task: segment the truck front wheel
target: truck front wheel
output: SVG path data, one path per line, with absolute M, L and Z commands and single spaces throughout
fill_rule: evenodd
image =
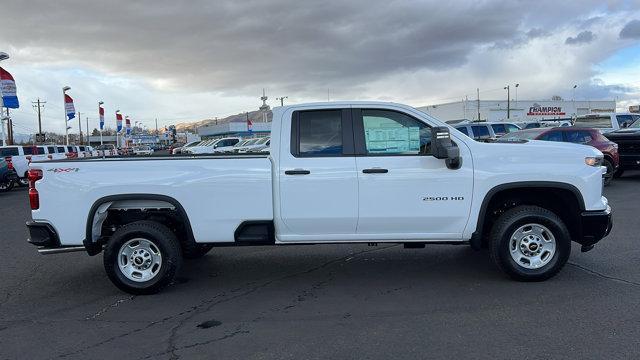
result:
M 180 245 L 174 234 L 165 226 L 159 223 L 151 221 L 138 221 L 123 226 L 114 233 L 107 245 L 104 255 L 104 266 L 110 280 L 120 289 L 131 294 L 151 294 L 159 291 L 173 281 L 182 262 L 182 257 Z
M 513 279 L 520 281 L 543 281 L 553 276 L 560 271 L 567 261 L 571 250 L 571 240 L 569 232 L 561 219 L 551 211 L 537 206 L 518 206 L 507 211 L 501 215 L 492 227 L 489 240 L 491 256 L 496 265 Z

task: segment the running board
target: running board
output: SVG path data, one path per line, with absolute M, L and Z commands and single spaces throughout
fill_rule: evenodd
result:
M 43 255 L 47 255 L 73 252 L 86 251 L 86 248 L 83 246 L 75 246 L 71 247 L 49 248 L 38 248 L 38 252 Z

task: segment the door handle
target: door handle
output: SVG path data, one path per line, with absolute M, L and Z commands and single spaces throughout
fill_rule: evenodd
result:
M 310 174 L 310 171 L 308 170 L 299 169 L 295 169 L 293 170 L 287 170 L 285 171 L 285 175 L 306 175 Z
M 369 169 L 363 169 L 362 172 L 366 174 L 377 174 L 388 173 L 389 171 L 388 169 L 378 168 L 371 168 Z

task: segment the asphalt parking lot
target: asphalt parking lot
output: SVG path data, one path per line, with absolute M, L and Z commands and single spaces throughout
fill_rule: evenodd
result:
M 331 245 L 271 247 L 217 248 L 203 259 L 185 263 L 178 281 L 159 295 L 134 297 L 117 290 L 105 276 L 101 256 L 90 257 L 83 253 L 42 256 L 26 241 L 25 221 L 30 217 L 25 189 L 0 194 L 0 359 L 78 358 L 162 359 L 177 358 L 265 359 L 464 358 L 511 359 L 587 358 L 628 359 L 640 357 L 640 220 L 640 172 L 635 172 L 615 181 L 604 191 L 614 210 L 614 231 L 590 252 L 582 254 L 575 244 L 570 262 L 558 276 L 544 283 L 520 283 L 511 281 L 494 267 L 486 252 L 476 252 L 465 246 L 433 246 L 422 249 L 405 249 L 397 245 Z

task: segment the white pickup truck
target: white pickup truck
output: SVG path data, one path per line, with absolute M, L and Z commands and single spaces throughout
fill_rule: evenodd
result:
M 542 281 L 556 274 L 568 260 L 573 240 L 586 252 L 611 231 L 611 209 L 602 193 L 602 154 L 595 148 L 575 144 L 532 141 L 517 143 L 479 143 L 424 113 L 404 105 L 375 102 L 338 102 L 286 106 L 273 109 L 270 155 L 177 156 L 172 157 L 76 159 L 31 163 L 29 195 L 33 220 L 27 223 L 31 242 L 44 254 L 83 250 L 94 256 L 104 250 L 104 265 L 109 278 L 123 291 L 138 294 L 153 293 L 172 282 L 184 258 L 200 257 L 215 246 L 350 243 L 402 243 L 409 248 L 420 248 L 427 244 L 466 244 L 477 250 L 487 246 L 497 266 L 517 281 Z M 218 203 L 226 206 L 204 206 Z

